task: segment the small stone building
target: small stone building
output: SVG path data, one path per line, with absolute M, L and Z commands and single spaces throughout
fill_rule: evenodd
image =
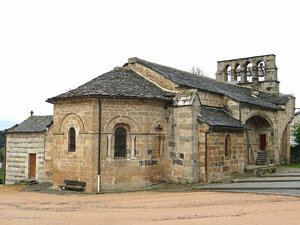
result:
M 16 182 L 21 179 L 32 178 L 38 180 L 43 180 L 44 174 L 45 148 L 47 137 L 49 133 L 48 130 L 52 123 L 52 116 L 31 116 L 20 124 L 11 128 L 11 129 L 6 130 L 6 175 L 5 184 L 12 184 Z
M 293 96 L 280 94 L 274 54 L 254 57 L 222 61 L 218 62 L 217 80 L 154 63 L 137 58 L 130 58 L 127 63 L 92 80 L 75 89 L 48 99 L 54 106 L 53 123 L 46 135 L 44 168 L 43 179 L 53 182 L 54 186 L 62 184 L 64 179 L 83 181 L 87 183 L 86 190 L 91 191 L 99 190 L 136 189 L 164 181 L 181 182 L 207 182 L 236 173 L 243 173 L 246 164 L 289 163 L 289 142 L 290 130 L 289 125 L 293 116 L 295 100 Z

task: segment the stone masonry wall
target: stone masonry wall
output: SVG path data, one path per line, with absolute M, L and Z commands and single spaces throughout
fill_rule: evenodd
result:
M 222 107 L 224 106 L 224 102 L 223 98 L 225 98 L 221 95 L 204 91 L 198 90 L 200 91 L 198 91 L 201 103 L 203 105 L 218 107 Z
M 207 182 L 208 180 L 208 175 L 206 178 L 205 163 L 205 143 L 206 145 L 205 137 L 205 133 L 209 131 L 209 125 L 205 124 L 206 123 L 201 123 L 199 126 L 199 132 L 198 130 L 199 140 L 198 149 L 200 156 L 199 154 L 200 164 L 200 181 L 203 182 Z M 208 147 L 208 142 L 207 145 Z
M 102 118 L 101 119 L 101 190 L 128 189 L 134 189 L 151 185 L 163 179 L 163 163 L 167 148 L 166 144 L 168 139 L 166 131 L 165 110 L 165 103 L 161 102 L 144 100 L 101 99 Z M 53 162 L 53 182 L 54 186 L 62 184 L 64 179 L 85 181 L 87 184 L 86 188 L 89 192 L 97 190 L 97 172 L 98 142 L 98 101 L 94 99 L 87 99 L 85 100 L 62 101 L 55 104 L 54 112 L 53 135 L 53 144 L 52 155 L 47 155 L 47 159 Z M 126 140 L 127 148 L 127 154 L 125 159 L 114 159 L 114 129 L 119 126 L 124 126 L 127 130 L 127 136 Z M 76 152 L 68 152 L 68 131 L 70 127 L 74 127 L 76 131 Z
M 224 97 L 224 102 L 225 110 L 233 117 L 238 120 L 240 119 L 240 110 L 239 112 L 240 103 L 231 99 L 227 97 Z
M 53 140 L 52 125 L 49 130 L 45 134 L 45 150 L 44 165 L 44 169 L 43 174 L 44 180 L 52 183 L 53 181 L 53 152 L 54 154 L 53 147 Z
M 97 133 L 98 129 L 98 102 L 93 99 L 87 99 L 85 100 L 62 101 L 55 103 L 52 129 L 53 133 L 53 142 L 52 155 L 46 155 L 47 160 L 52 160 L 53 164 L 53 185 L 55 186 L 63 184 L 63 180 L 67 179 L 72 180 L 84 181 L 87 183 L 86 190 L 92 190 L 97 183 L 97 178 L 95 173 L 97 164 L 97 149 L 98 137 Z M 76 148 L 75 152 L 68 151 L 68 131 L 71 127 L 75 128 L 76 136 Z
M 128 64 L 128 67 L 135 71 L 145 78 L 151 81 L 160 87 L 166 90 L 171 91 L 175 91 L 175 90 L 178 85 L 174 83 L 160 74 L 144 66 L 137 63 L 133 63 L 135 64 Z
M 208 160 L 208 181 L 212 181 L 212 180 L 224 177 L 229 176 L 235 173 L 243 173 L 245 165 L 244 154 L 244 131 L 237 132 L 229 131 L 215 131 L 208 134 L 208 140 L 207 138 L 208 144 L 207 148 L 208 150 L 207 154 Z M 225 139 L 228 134 L 231 140 L 231 150 L 229 156 L 225 156 Z
M 194 101 L 190 105 L 186 105 L 178 106 L 172 108 L 171 123 L 170 129 L 169 153 L 168 157 L 169 163 L 167 163 L 168 166 L 165 172 L 168 176 L 167 180 L 178 182 L 198 182 L 200 178 L 200 161 L 198 147 L 198 129 L 197 114 L 199 113 L 199 109 L 200 103 L 197 96 L 195 96 Z
M 44 133 L 21 133 L 19 134 L 6 134 L 7 139 L 6 140 L 7 151 L 6 160 L 6 184 L 12 184 L 20 180 L 20 179 L 24 179 L 29 177 L 29 154 L 31 153 L 36 154 L 36 174 L 35 178 L 38 180 L 43 180 L 44 146 Z
M 270 129 L 263 131 L 262 129 L 260 133 L 252 133 L 252 140 L 248 140 L 251 142 L 256 143 L 257 147 L 253 147 L 257 149 L 259 148 L 258 144 L 259 140 L 258 141 L 259 134 L 265 133 L 269 135 L 267 135 L 267 146 L 269 147 L 268 160 L 269 163 L 273 163 L 277 164 L 282 162 L 280 161 L 285 161 L 289 162 L 289 133 L 290 135 L 289 127 L 290 122 L 292 118 L 294 107 L 294 99 L 292 96 L 286 105 L 280 106 L 285 110 L 277 111 L 264 109 L 260 109 L 252 107 L 245 105 L 241 105 L 241 121 L 245 124 L 247 120 L 255 116 L 261 117 L 265 119 L 270 125 Z M 250 138 L 245 135 L 245 148 L 247 148 L 247 138 Z M 250 159 L 254 157 L 250 153 Z
M 124 189 L 135 189 L 151 185 L 163 180 L 165 176 L 164 169 L 167 153 L 167 144 L 168 140 L 167 129 L 167 116 L 165 108 L 165 103 L 161 102 L 146 100 L 132 100 L 102 99 L 102 117 L 101 162 L 102 190 Z M 114 131 L 116 126 L 122 126 L 126 128 L 128 132 L 126 140 L 127 146 L 127 154 L 126 159 L 114 159 Z
M 293 118 L 295 107 L 295 99 L 294 97 L 290 97 L 290 98 L 286 105 L 280 107 L 284 108 L 284 111 L 279 111 L 278 114 L 278 122 L 279 130 L 278 128 L 279 140 L 278 139 L 279 146 L 278 155 L 279 159 L 279 163 L 284 164 L 289 164 L 290 162 L 290 137 L 291 133 L 290 131 L 291 123 Z

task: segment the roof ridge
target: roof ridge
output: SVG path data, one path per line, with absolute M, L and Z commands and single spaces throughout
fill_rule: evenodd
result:
M 194 76 L 198 77 L 202 77 L 210 79 L 215 80 L 215 79 L 202 75 L 196 74 L 183 70 L 168 66 L 167 66 L 160 64 L 152 62 L 142 59 L 141 59 L 137 57 L 132 57 L 134 58 L 130 58 L 128 59 L 128 63 L 129 63 L 133 62 L 131 63 L 137 62 L 138 64 L 138 60 L 153 64 L 160 66 L 166 67 L 170 69 L 177 70 L 177 71 L 187 73 Z
M 252 89 L 249 87 L 244 87 L 235 85 L 235 84 L 223 82 L 224 81 L 219 81 L 213 78 L 206 76 L 198 74 L 196 74 L 183 70 L 168 66 L 167 66 L 160 64 L 152 62 L 142 59 L 141 59 L 137 57 L 132 57 L 134 58 L 128 58 L 128 63 L 138 63 L 138 60 L 148 63 L 164 67 L 175 70 L 181 72 L 186 73 L 195 77 L 199 77 L 213 81 L 219 83 L 227 85 L 230 85 L 235 87 L 247 89 Z M 162 75 L 164 76 L 163 73 Z
M 32 115 L 34 116 L 30 116 L 33 117 L 49 117 L 54 115 Z

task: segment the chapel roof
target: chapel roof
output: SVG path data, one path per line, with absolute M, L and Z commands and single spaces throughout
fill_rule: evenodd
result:
M 220 94 L 224 95 L 236 101 L 256 106 L 263 108 L 277 110 L 281 110 L 280 104 L 284 104 L 289 100 L 290 95 L 278 94 L 272 94 L 261 92 L 260 91 L 258 96 L 252 96 L 250 88 L 240 86 L 218 81 L 214 79 L 199 75 L 193 74 L 188 72 L 165 66 L 140 59 L 135 57 L 128 60 L 128 63 L 137 63 L 142 65 L 164 76 L 175 83 L 180 85 L 189 87 Z
M 53 102 L 57 100 L 71 99 L 91 97 L 102 97 L 125 98 L 132 98 L 151 99 L 167 101 L 171 101 L 174 96 L 174 93 L 163 90 L 154 84 L 144 78 L 138 74 L 134 71 L 130 69 L 122 67 L 118 67 L 113 70 L 103 74 L 88 82 L 82 85 L 77 88 L 67 92 L 51 98 L 47 99 L 48 102 Z
M 198 115 L 198 119 L 205 122 L 210 125 L 211 128 L 216 129 L 238 129 L 242 130 L 247 129 L 247 127 L 239 121 L 227 113 L 224 109 L 220 108 L 216 108 L 207 106 L 200 106 L 200 114 Z
M 21 123 L 14 126 L 6 130 L 5 129 L 5 133 L 35 133 L 42 132 L 48 129 L 48 127 L 52 124 L 53 120 L 53 116 L 49 116 L 31 116 L 27 119 Z

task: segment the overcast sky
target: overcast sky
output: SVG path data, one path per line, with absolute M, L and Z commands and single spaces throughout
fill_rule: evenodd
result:
M 278 70 L 278 78 L 280 82 L 280 92 L 293 95 L 300 98 L 299 67 L 300 15 L 297 0 L 273 1 L 263 0 L 255 1 L 211 0 L 207 1 L 195 0 L 178 1 L 174 0 L 147 1 L 137 0 L 111 0 L 107 1 L 73 0 L 34 0 L 0 0 L 0 130 L 21 122 L 29 116 L 32 109 L 36 115 L 46 115 L 53 114 L 53 105 L 44 101 L 48 98 L 52 97 L 74 88 L 112 69 L 116 66 L 121 66 L 131 57 L 137 57 L 150 61 L 184 70 L 189 71 L 193 65 L 201 67 L 210 77 L 214 77 L 217 70 L 217 61 L 221 60 L 269 54 L 275 54 Z M 300 107 L 297 100 L 296 106 Z

